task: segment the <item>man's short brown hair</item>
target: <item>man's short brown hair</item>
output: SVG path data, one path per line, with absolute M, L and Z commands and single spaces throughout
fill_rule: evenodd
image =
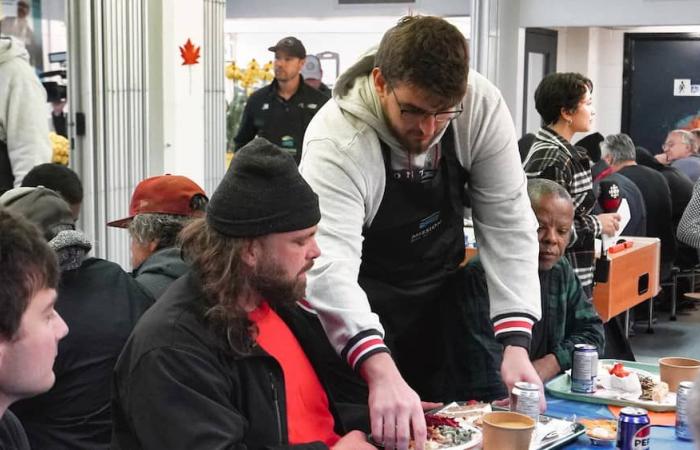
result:
M 59 271 L 56 256 L 40 233 L 38 228 L 22 217 L 0 208 L 0 339 L 12 340 L 19 329 L 22 317 L 31 300 L 40 290 L 49 288 L 56 289 L 59 277 Z
M 469 57 L 466 39 L 455 26 L 438 17 L 417 15 L 403 17 L 398 24 L 385 33 L 375 57 L 375 66 L 379 68 L 388 85 L 392 87 L 398 82 L 409 83 L 445 100 L 447 105 L 456 105 L 461 101 L 466 91 L 467 84 Z

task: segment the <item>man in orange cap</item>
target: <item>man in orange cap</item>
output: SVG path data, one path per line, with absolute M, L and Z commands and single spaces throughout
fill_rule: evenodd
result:
M 167 174 L 146 179 L 137 185 L 131 199 L 128 217 L 108 223 L 109 227 L 128 228 L 131 239 L 131 262 L 134 277 L 157 299 L 173 281 L 185 273 L 188 268 L 180 255 L 180 251 L 176 244 L 177 234 L 192 217 L 203 217 L 208 199 L 203 189 L 187 177 Z

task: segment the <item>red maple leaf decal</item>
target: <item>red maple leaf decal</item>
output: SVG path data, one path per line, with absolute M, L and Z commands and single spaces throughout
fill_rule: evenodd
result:
M 179 47 L 181 55 L 183 61 L 182 65 L 192 65 L 197 64 L 200 56 L 200 47 L 195 47 L 192 43 L 189 37 L 184 46 Z

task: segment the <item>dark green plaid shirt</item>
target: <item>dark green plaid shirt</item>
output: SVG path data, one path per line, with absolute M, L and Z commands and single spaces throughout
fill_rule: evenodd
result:
M 595 345 L 601 354 L 604 346 L 604 334 L 602 321 L 591 302 L 587 299 L 580 282 L 566 258 L 562 258 L 550 271 L 540 271 L 542 318 L 533 328 L 532 345 L 530 351 L 530 359 L 535 360 L 551 353 L 555 355 L 562 370 L 570 369 L 574 344 L 585 343 Z M 484 271 L 478 257 L 472 260 L 465 269 L 467 300 L 483 306 L 479 310 L 481 314 L 488 314 L 489 299 Z M 502 348 L 495 340 L 493 334 L 486 334 L 482 328 L 482 345 L 499 356 L 495 362 L 500 367 Z M 481 377 L 477 373 L 473 376 Z

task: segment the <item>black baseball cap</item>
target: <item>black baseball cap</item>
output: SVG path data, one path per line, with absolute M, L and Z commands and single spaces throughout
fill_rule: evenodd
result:
M 305 48 L 299 39 L 292 36 L 289 36 L 282 39 L 274 46 L 268 48 L 268 50 L 274 52 L 281 51 L 285 52 L 291 56 L 301 58 L 306 58 L 306 52 Z

